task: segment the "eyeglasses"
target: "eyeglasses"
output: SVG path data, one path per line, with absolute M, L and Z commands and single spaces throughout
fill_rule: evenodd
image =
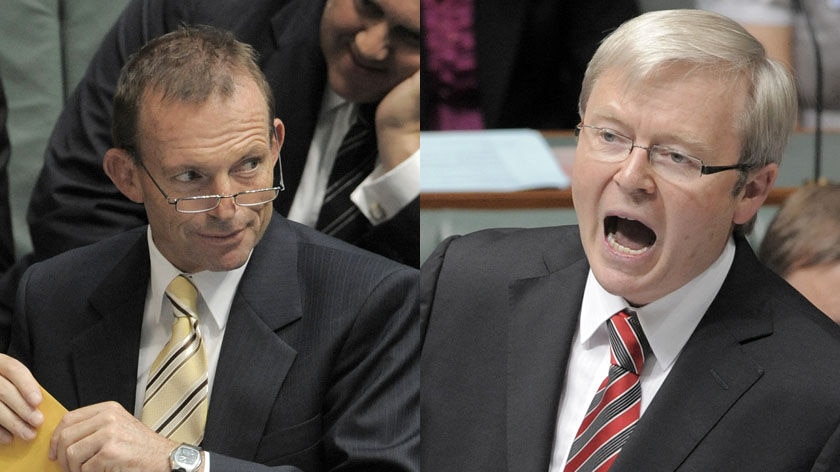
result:
M 260 206 L 276 199 L 280 191 L 284 190 L 282 168 L 278 150 L 278 158 L 279 186 L 244 191 L 228 195 L 218 194 L 175 198 L 168 196 L 139 158 L 137 160 L 147 175 L 169 204 L 174 205 L 176 210 L 181 213 L 192 214 L 210 211 L 218 207 L 223 198 L 232 198 L 236 205 L 246 207 Z M 128 146 L 127 151 L 136 155 L 136 151 Z M 275 139 L 279 142 L 275 128 Z
M 589 125 L 579 124 L 575 130 L 575 136 L 579 137 L 581 132 L 585 130 L 592 150 L 592 157 L 600 161 L 616 163 L 624 161 L 630 154 L 633 148 L 639 148 L 647 151 L 650 164 L 657 174 L 668 180 L 683 183 L 694 181 L 702 175 L 707 175 L 729 170 L 747 171 L 751 166 L 744 164 L 739 164 L 720 166 L 708 166 L 700 159 L 670 148 L 658 145 L 647 147 L 635 144 L 632 139 L 613 130 Z
M 232 198 L 235 204 L 240 206 L 249 207 L 262 205 L 275 200 L 284 186 L 280 186 L 244 191 L 228 195 L 220 195 L 222 194 L 185 197 L 177 198 L 169 197 L 164 191 L 141 161 L 140 165 L 169 204 L 174 205 L 176 210 L 181 213 L 193 214 L 211 211 L 219 206 L 222 198 Z

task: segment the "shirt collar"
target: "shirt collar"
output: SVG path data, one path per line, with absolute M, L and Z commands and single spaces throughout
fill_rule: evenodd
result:
M 321 113 L 329 112 L 333 112 L 344 106 L 354 105 L 339 95 L 328 85 L 325 89 L 322 101 Z
M 215 328 L 221 330 L 226 324 L 228 317 L 239 282 L 247 266 L 247 262 L 237 269 L 221 272 L 203 271 L 192 274 L 185 274 L 180 271 L 160 253 L 153 240 L 150 227 L 146 230 L 149 249 L 151 278 L 150 285 L 152 300 L 160 300 L 162 305 L 167 285 L 178 275 L 185 275 L 193 282 L 201 296 L 199 302 L 199 310 L 200 314 L 210 313 L 210 319 L 202 321 L 209 324 L 210 320 L 215 324 Z M 161 309 L 161 318 L 165 312 Z
M 660 368 L 669 369 L 695 329 L 720 289 L 733 262 L 735 253 L 734 239 L 730 237 L 721 254 L 706 270 L 680 288 L 651 303 L 639 308 L 632 308 L 637 314 L 641 325 Z M 583 296 L 579 329 L 579 343 L 588 343 L 609 318 L 617 312 L 628 307 L 627 301 L 606 291 L 598 282 L 590 269 Z

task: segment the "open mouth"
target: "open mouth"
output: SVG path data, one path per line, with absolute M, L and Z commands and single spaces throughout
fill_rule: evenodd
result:
M 609 216 L 604 220 L 605 235 L 610 246 L 619 253 L 631 255 L 643 254 L 652 247 L 656 240 L 656 235 L 650 228 L 636 220 L 628 219 L 615 216 Z

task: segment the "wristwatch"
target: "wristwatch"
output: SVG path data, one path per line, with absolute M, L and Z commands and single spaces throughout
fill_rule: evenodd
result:
M 181 444 L 170 453 L 170 463 L 172 472 L 194 472 L 198 471 L 202 463 L 202 450 L 198 447 L 187 444 Z

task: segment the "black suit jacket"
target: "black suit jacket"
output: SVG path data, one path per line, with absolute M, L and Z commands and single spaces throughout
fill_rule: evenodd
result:
M 538 129 L 571 129 L 579 122 L 578 103 L 581 83 L 587 64 L 602 39 L 624 21 L 638 15 L 639 9 L 634 0 L 592 0 L 585 2 L 549 0 L 475 0 L 474 5 L 474 28 L 478 77 L 479 104 L 487 128 L 503 128 L 526 127 Z M 421 124 L 431 124 L 431 104 L 434 96 L 435 80 L 427 70 L 423 69 L 421 83 Z
M 541 472 L 548 471 L 565 372 L 589 268 L 575 227 L 521 230 L 491 230 L 444 242 L 421 267 L 421 314 L 431 317 L 421 357 L 421 422 L 422 426 L 421 467 L 436 472 Z M 735 259 L 725 282 L 621 452 L 610 472 L 709 471 L 840 471 L 840 328 L 759 262 L 744 238 L 738 238 Z
M 0 81 L 0 274 L 6 271 L 14 262 L 14 240 L 12 230 L 9 189 L 8 174 L 8 165 L 11 151 L 9 138 L 6 126 L 8 114 L 8 108 L 2 84 Z
M 130 54 L 151 39 L 173 30 L 182 24 L 208 24 L 233 31 L 239 39 L 252 45 L 257 50 L 261 67 L 271 85 L 276 102 L 276 114 L 286 125 L 286 139 L 281 153 L 286 189 L 275 202 L 275 208 L 283 215 L 287 214 L 301 178 L 326 83 L 326 66 L 319 44 L 319 26 L 324 0 L 132 0 L 106 36 L 77 88 L 69 99 L 55 126 L 44 157 L 44 165 L 33 193 L 28 215 L 36 261 L 146 223 L 143 207 L 133 204 L 116 189 L 102 169 L 102 157 L 111 144 L 110 130 L 114 90 L 120 70 Z M 370 228 L 356 245 L 419 268 L 419 198 L 390 220 Z
M 296 466 L 305 471 L 417 471 L 417 449 L 419 441 L 418 389 L 418 362 L 423 324 L 417 313 L 417 271 L 323 235 L 275 215 L 263 239 L 255 249 L 236 292 L 227 325 L 210 400 L 204 446 L 211 454 L 212 471 L 283 470 L 260 466 Z M 73 250 L 31 267 L 22 278 L 15 315 L 10 354 L 27 364 L 41 384 L 69 409 L 111 399 L 134 411 L 141 323 L 149 275 L 149 262 L 145 226 L 84 248 Z

